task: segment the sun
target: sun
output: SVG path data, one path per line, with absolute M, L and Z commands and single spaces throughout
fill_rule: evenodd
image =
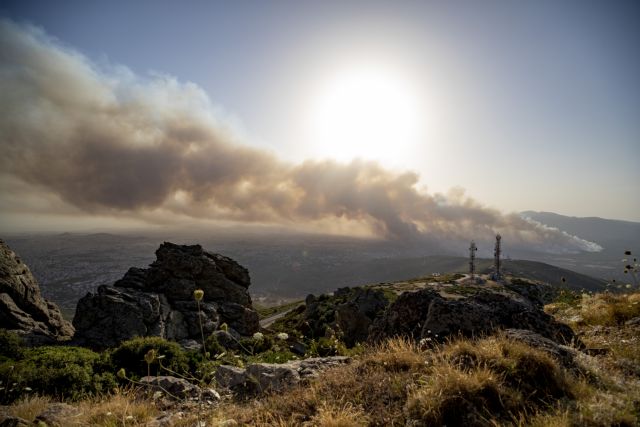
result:
M 411 85 L 409 80 L 396 71 L 380 65 L 361 65 L 341 69 L 330 75 L 316 86 L 307 118 L 309 138 L 315 155 L 346 161 L 356 158 L 371 159 L 393 164 L 407 158 L 416 146 L 421 143 L 421 132 L 424 117 L 418 97 L 418 91 Z

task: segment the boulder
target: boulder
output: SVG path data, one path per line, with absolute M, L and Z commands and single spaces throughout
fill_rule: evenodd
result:
M 198 399 L 215 400 L 219 400 L 220 396 L 214 389 L 202 389 L 195 385 L 184 379 L 171 376 L 146 376 L 140 379 L 140 384 L 143 386 L 137 392 L 141 395 L 147 397 L 160 395 L 165 398 L 172 400 Z
M 328 329 L 340 332 L 341 338 L 347 346 L 351 347 L 357 343 L 366 341 L 369 329 L 374 319 L 382 313 L 389 303 L 382 290 L 358 287 L 352 288 L 340 288 L 335 291 L 332 296 L 324 295 L 317 297 L 310 295 L 305 298 L 304 322 L 299 328 L 307 335 L 315 337 L 326 336 Z
M 504 333 L 506 337 L 512 340 L 524 343 L 532 347 L 542 351 L 548 354 L 561 364 L 566 369 L 578 373 L 580 369 L 575 360 L 577 352 L 574 348 L 559 344 L 532 331 L 520 329 L 506 329 Z
M 52 427 L 62 427 L 77 424 L 77 423 L 74 419 L 82 415 L 81 411 L 77 408 L 71 405 L 64 403 L 51 403 L 36 417 L 34 424 L 39 426 L 44 424 L 45 426 Z
M 444 340 L 448 337 L 457 335 L 470 336 L 486 334 L 498 330 L 512 328 L 529 330 L 558 343 L 565 344 L 580 343 L 568 326 L 558 322 L 539 308 L 533 305 L 499 293 L 483 292 L 460 299 L 446 299 L 433 290 L 426 289 L 415 292 L 402 294 L 371 327 L 370 339 L 375 340 L 395 336 L 408 336 L 415 339 L 429 338 L 438 341 Z
M 205 335 L 211 334 L 223 323 L 244 335 L 251 335 L 259 329 L 259 316 L 252 307 L 248 289 L 250 282 L 248 271 L 232 259 L 205 251 L 200 245 L 180 245 L 164 242 L 156 252 L 156 260 L 146 269 L 132 268 L 112 286 L 101 285 L 95 293 L 89 293 L 79 301 L 73 322 L 76 329 L 76 340 L 78 344 L 98 348 L 117 346 L 121 341 L 138 336 L 157 336 L 180 342 L 201 341 L 201 325 Z M 194 298 L 195 289 L 200 289 L 205 293 L 199 304 Z
M 242 395 L 281 391 L 297 384 L 307 378 L 318 376 L 320 372 L 328 368 L 342 364 L 350 363 L 351 359 L 343 356 L 335 356 L 331 357 L 313 358 L 291 361 L 282 364 L 260 363 L 250 364 L 245 369 L 227 365 L 219 366 L 215 375 L 216 383 L 220 386 L 231 390 Z
M 21 336 L 27 344 L 35 345 L 40 344 L 49 344 L 70 339 L 73 335 L 74 329 L 68 321 L 64 320 L 57 306 L 53 303 L 44 299 L 41 295 L 39 285 L 26 264 L 0 239 L 0 324 L 4 328 L 15 332 Z

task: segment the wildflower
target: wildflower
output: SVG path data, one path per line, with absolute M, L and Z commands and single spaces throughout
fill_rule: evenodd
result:
M 194 289 L 193 295 L 196 301 L 198 301 L 198 302 L 202 300 L 204 295 L 204 291 L 201 289 L 196 289 L 195 291 Z
M 277 338 L 281 340 L 287 340 L 289 337 L 287 333 L 281 332 L 276 335 Z
M 257 332 L 253 334 L 253 339 L 256 340 L 260 341 L 264 339 L 264 335 L 260 332 Z
M 121 368 L 117 373 L 117 377 L 122 378 L 126 378 L 126 372 L 124 368 Z
M 151 349 L 144 355 L 144 359 L 147 364 L 149 364 L 153 363 L 156 358 L 156 351 L 155 349 Z

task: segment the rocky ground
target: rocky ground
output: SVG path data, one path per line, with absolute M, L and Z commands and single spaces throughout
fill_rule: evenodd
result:
M 147 269 L 131 269 L 122 279 L 81 300 L 74 322 L 77 331 L 73 342 L 99 351 L 65 345 L 28 347 L 21 338 L 47 329 L 51 343 L 68 336 L 39 318 L 38 308 L 50 306 L 38 299 L 37 284 L 29 279 L 28 270 L 8 248 L 3 252 L 3 295 L 10 295 L 23 314 L 14 318 L 32 319 L 14 333 L 0 330 L 0 396 L 5 405 L 0 408 L 0 426 L 55 425 L 141 425 L 154 426 L 307 425 L 311 426 L 392 425 L 640 425 L 640 294 L 581 294 L 510 276 L 497 283 L 484 276 L 447 275 L 336 290 L 331 294 L 306 297 L 304 304 L 291 306 L 283 316 L 261 329 L 248 292 L 250 282 L 247 270 L 229 258 L 208 252 L 198 245 L 182 246 L 165 243 L 156 252 L 157 260 Z

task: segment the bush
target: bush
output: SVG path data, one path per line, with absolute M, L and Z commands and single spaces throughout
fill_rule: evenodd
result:
M 271 350 L 274 345 L 273 338 L 267 335 L 263 335 L 262 338 L 248 338 L 240 340 L 240 348 L 246 353 L 253 355 Z
M 317 340 L 312 340 L 308 348 L 308 355 L 313 356 L 318 356 L 323 357 L 339 355 L 346 355 L 348 351 L 345 345 L 341 341 L 334 337 L 329 338 L 323 337 Z
M 112 366 L 114 371 L 124 369 L 127 375 L 131 378 L 136 379 L 148 375 L 170 375 L 169 371 L 160 368 L 160 364 L 171 371 L 182 373 L 188 371 L 188 358 L 178 343 L 171 342 L 159 337 L 138 337 L 124 342 L 112 352 L 111 357 Z M 156 356 L 149 365 L 145 360 L 145 355 L 151 350 L 155 350 Z
M 114 375 L 108 371 L 110 366 L 106 357 L 90 350 L 78 347 L 58 346 L 46 346 L 37 348 L 28 349 L 23 352 L 23 358 L 17 362 L 8 361 L 0 364 L 0 376 L 10 388 L 5 391 L 4 401 L 12 401 L 26 393 L 33 393 L 49 395 L 59 398 L 77 399 L 110 391 L 116 384 Z
M 5 329 L 0 329 L 0 361 L 7 359 L 18 359 L 22 357 L 23 349 L 23 344 L 22 340 L 16 333 L 9 331 Z

